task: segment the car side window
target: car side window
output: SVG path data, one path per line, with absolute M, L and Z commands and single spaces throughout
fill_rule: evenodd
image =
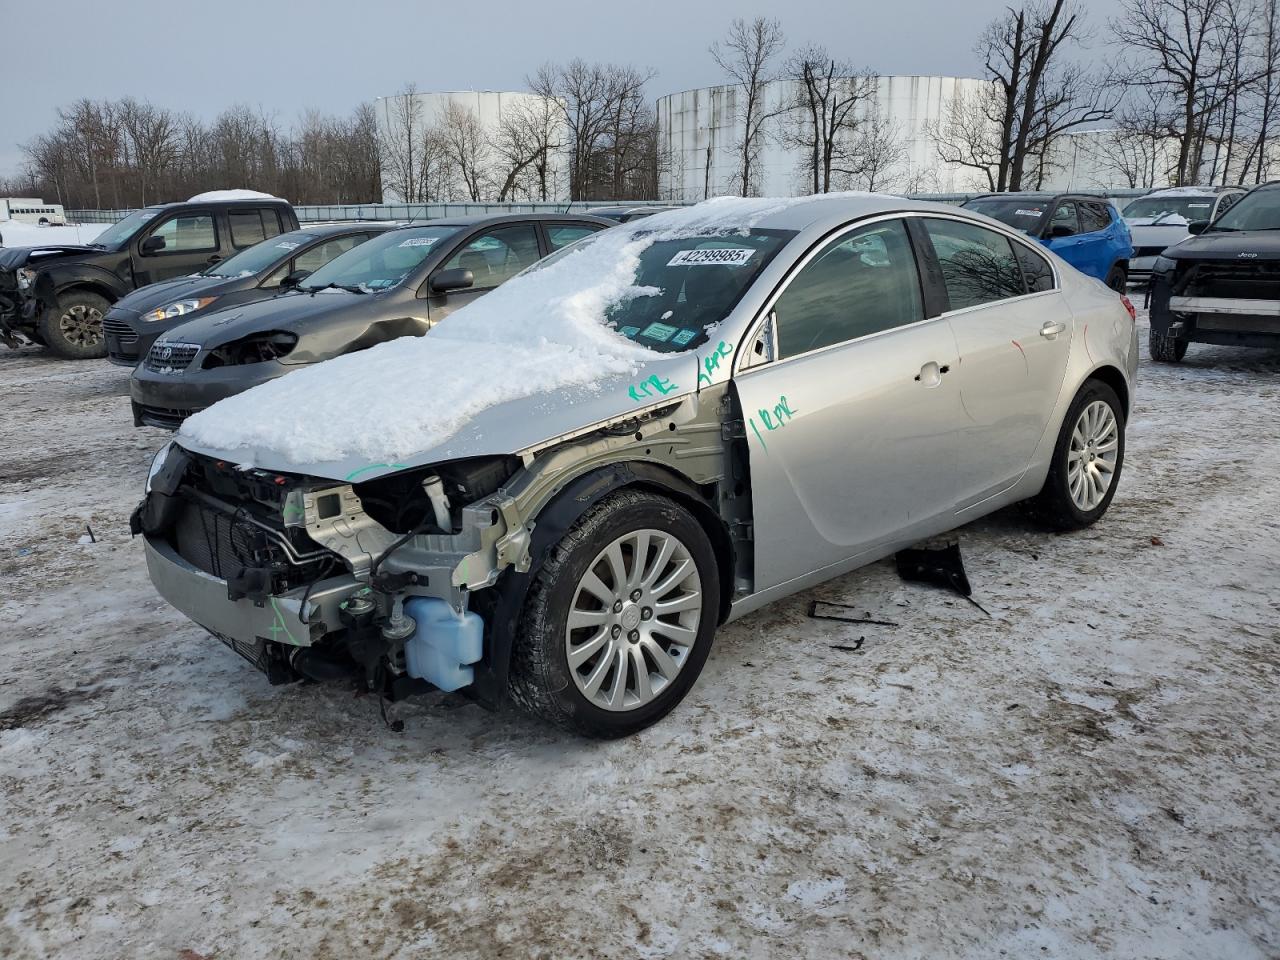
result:
M 228 219 L 233 247 L 244 248 L 261 242 L 267 238 L 263 226 L 262 213 L 256 209 L 248 210 L 234 210 L 228 211 Z
M 213 251 L 218 247 L 216 231 L 212 214 L 198 214 L 175 217 L 159 225 L 149 236 L 164 238 L 165 244 L 157 255 L 188 252 Z
M 353 235 L 329 240 L 314 247 L 295 258 L 293 265 L 293 270 L 305 270 L 313 272 L 339 255 L 355 247 L 357 243 L 368 238 L 364 235 Z
M 1228 194 L 1221 197 L 1216 215 L 1220 215 L 1233 206 L 1240 198 L 1243 194 Z
M 786 358 L 925 319 L 918 269 L 904 222 L 899 219 L 873 224 L 845 234 L 828 243 L 791 280 L 774 305 L 779 358 Z
M 1082 233 L 1100 232 L 1106 230 L 1110 225 L 1112 219 L 1105 205 L 1098 203 L 1081 203 L 1079 207 L 1080 228 Z
M 593 225 L 569 224 L 547 224 L 545 228 L 551 252 L 554 252 L 582 238 L 598 231 L 600 227 Z
M 958 310 L 1020 296 L 1025 292 L 1021 270 L 1010 240 L 1001 234 L 978 225 L 956 221 L 927 218 L 924 222 L 941 268 L 951 310 Z
M 499 227 L 484 233 L 467 243 L 444 264 L 441 269 L 467 269 L 472 271 L 474 278 L 474 289 L 494 288 L 540 259 L 536 230 L 532 224 L 517 224 Z
M 1053 270 L 1047 259 L 1024 244 L 1014 242 L 1012 245 L 1021 268 L 1027 291 L 1032 293 L 1055 289 Z
M 1048 236 L 1052 236 L 1055 229 L 1060 226 L 1070 229 L 1070 235 L 1074 235 L 1080 232 L 1075 203 L 1070 201 L 1059 204 L 1056 208 L 1048 226 Z

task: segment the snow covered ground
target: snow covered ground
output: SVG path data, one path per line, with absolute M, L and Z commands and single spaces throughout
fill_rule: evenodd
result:
M 670 718 L 631 741 L 591 744 L 442 695 L 391 708 L 406 730 L 388 731 L 374 701 L 328 686 L 276 687 L 157 599 L 125 523 L 161 434 L 129 425 L 125 371 L 102 362 L 64 363 L 32 349 L 0 355 L 0 654 L 0 956 L 100 958 L 608 957 L 1107 958 L 1259 958 L 1280 956 L 1280 352 L 1194 347 L 1183 367 L 1144 365 L 1124 476 L 1109 516 L 1085 533 L 1046 536 L 1008 510 L 961 532 L 970 580 L 991 617 L 949 594 L 898 580 L 889 564 L 877 564 L 724 628 L 700 682 Z M 852 627 L 805 616 L 814 597 L 847 602 L 899 627 Z
M 35 246 L 57 244 L 87 244 L 112 224 L 76 224 L 64 226 L 43 226 L 8 220 L 0 220 L 0 238 L 4 247 Z

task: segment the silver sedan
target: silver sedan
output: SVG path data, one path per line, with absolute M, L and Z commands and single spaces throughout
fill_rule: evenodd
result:
M 1053 530 L 1081 529 L 1101 519 L 1117 490 L 1137 364 L 1135 317 L 1128 301 L 995 220 L 949 207 L 869 194 L 782 201 L 734 201 L 656 215 L 582 240 L 512 281 L 479 312 L 460 311 L 421 341 L 396 343 L 274 382 L 195 417 L 157 465 L 138 516 L 153 581 L 167 599 L 276 678 L 333 676 L 344 663 L 358 667 L 359 682 L 395 697 L 421 688 L 464 689 L 487 706 L 511 699 L 544 718 L 593 737 L 625 736 L 665 716 L 689 691 L 709 654 L 717 625 L 1015 502 Z M 550 340 L 570 329 L 556 318 L 598 310 L 587 350 L 555 354 L 577 357 L 616 350 L 629 361 L 578 390 L 567 379 L 511 391 L 483 351 L 533 326 Z M 516 350 L 497 361 L 528 379 L 551 377 Z M 353 403 L 334 383 L 378 383 Z M 468 403 L 466 417 L 448 420 L 450 408 Z M 475 384 L 486 400 L 449 386 Z M 439 418 L 415 414 L 434 402 Z

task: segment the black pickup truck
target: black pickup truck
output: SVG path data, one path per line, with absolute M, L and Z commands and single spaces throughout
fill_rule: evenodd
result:
M 26 343 L 41 343 L 61 356 L 74 359 L 102 357 L 106 352 L 102 321 L 112 303 L 140 286 L 197 272 L 242 249 L 300 226 L 288 201 L 265 198 L 192 201 L 151 206 L 135 212 L 107 229 L 88 245 L 53 244 L 35 247 L 0 248 L 0 342 L 15 348 Z

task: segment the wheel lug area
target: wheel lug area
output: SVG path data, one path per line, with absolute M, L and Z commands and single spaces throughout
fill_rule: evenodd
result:
M 653 615 L 653 611 L 652 608 L 644 607 L 641 612 L 641 618 L 646 621 L 651 619 Z
M 633 630 L 628 634 L 628 638 L 631 643 L 637 643 L 640 639 L 640 635 L 639 631 Z
M 630 598 L 632 602 L 638 602 L 641 598 L 642 594 L 640 590 L 636 588 L 631 594 Z
M 616 600 L 613 609 L 614 613 L 620 613 L 623 608 L 623 602 L 620 600 Z
M 614 624 L 611 629 L 611 636 L 616 639 L 621 633 L 622 629 L 620 625 Z

